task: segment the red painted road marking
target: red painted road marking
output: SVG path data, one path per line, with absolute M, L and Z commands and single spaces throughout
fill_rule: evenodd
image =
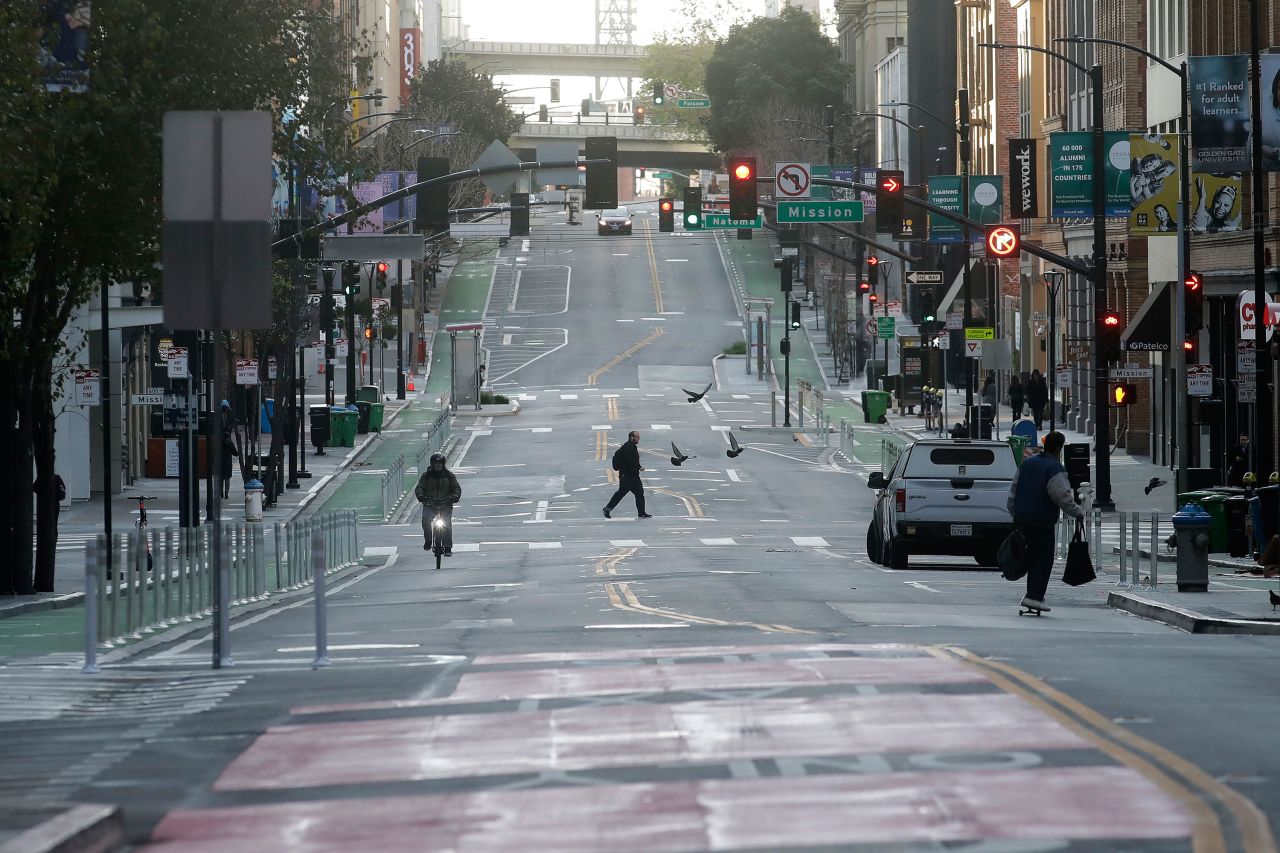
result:
M 392 701 L 300 707 L 291 712 L 296 714 L 440 706 L 449 704 L 640 693 L 831 685 L 979 683 L 986 680 L 980 673 L 955 662 L 925 656 L 897 658 L 818 658 L 726 663 L 695 663 L 660 665 L 628 665 L 582 668 L 475 672 L 463 674 L 454 693 L 447 698 L 413 701 Z
M 720 763 L 741 759 L 881 753 L 986 752 L 1092 748 L 1090 744 L 1020 698 L 1000 693 L 964 694 L 885 693 L 881 695 L 783 699 L 763 699 L 572 707 L 548 711 L 432 716 L 273 727 L 229 765 L 213 787 L 217 790 L 273 789 L 572 770 L 666 763 Z
M 264 850 L 287 850 L 291 853 L 347 853 L 352 850 L 456 850 L 655 851 L 959 841 L 989 839 L 1178 839 L 1190 835 L 1190 824 L 1179 804 L 1133 770 L 1115 766 L 1003 771 L 829 775 L 800 778 L 614 785 L 298 803 L 171 812 L 153 833 L 152 853 L 257 853 Z
M 569 663 L 577 661 L 621 660 L 651 658 L 667 658 L 676 659 L 707 656 L 714 657 L 764 655 L 783 655 L 801 653 L 824 653 L 845 652 L 872 655 L 893 652 L 921 656 L 925 654 L 918 645 L 897 643 L 865 644 L 800 643 L 796 644 L 768 644 L 727 646 L 706 646 L 667 648 L 618 649 L 494 655 L 481 655 L 472 660 L 475 665 L 511 665 L 545 663 Z

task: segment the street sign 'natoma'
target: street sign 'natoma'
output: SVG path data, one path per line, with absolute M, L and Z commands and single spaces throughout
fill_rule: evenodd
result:
M 777 222 L 782 223 L 827 222 L 862 222 L 864 218 L 864 209 L 862 201 L 813 201 L 803 202 L 779 201 L 777 208 Z

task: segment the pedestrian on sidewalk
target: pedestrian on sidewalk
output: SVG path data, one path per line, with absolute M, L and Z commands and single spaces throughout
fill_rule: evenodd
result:
M 1025 562 L 1027 569 L 1027 592 L 1021 603 L 1023 607 L 1043 611 L 1051 610 L 1043 602 L 1054 561 L 1054 531 L 1062 511 L 1072 518 L 1083 519 L 1083 510 L 1075 501 L 1069 480 L 1059 457 L 1066 439 L 1062 433 L 1054 431 L 1045 436 L 1043 451 L 1024 460 L 1011 483 L 1007 505 L 1016 527 L 1022 534 L 1026 543 Z
M 1229 457 L 1229 464 L 1227 480 L 1227 485 L 1233 487 L 1244 487 L 1244 475 L 1249 471 L 1249 438 L 1248 434 L 1241 434 L 1237 446 L 1233 448 Z
M 442 536 L 443 556 L 452 556 L 452 511 L 455 504 L 460 501 L 462 493 L 461 486 L 454 473 L 447 469 L 444 453 L 436 452 L 430 457 L 428 469 L 421 475 L 415 487 L 415 497 L 422 505 L 422 527 L 424 535 L 424 550 L 430 550 L 432 542 L 432 526 L 437 515 L 443 519 L 444 525 Z
M 233 433 L 229 430 L 225 430 L 222 434 L 222 440 L 220 468 L 221 495 L 223 499 L 229 499 L 230 482 L 233 474 L 233 457 L 238 457 L 240 453 L 233 439 Z
M 983 404 L 990 407 L 991 417 L 994 421 L 997 410 L 997 406 L 999 401 L 998 389 L 994 371 L 988 373 L 981 391 L 981 396 Z
M 638 431 L 631 431 L 628 435 L 628 440 L 615 451 L 612 460 L 612 469 L 618 473 L 619 487 L 603 510 L 603 515 L 607 518 L 611 518 L 611 512 L 627 493 L 634 493 L 638 518 L 652 518 L 645 510 L 645 502 L 643 486 L 639 473 L 644 470 L 640 463 L 638 447 L 640 436 Z
M 1027 385 L 1025 394 L 1027 403 L 1031 411 L 1037 431 L 1042 429 L 1046 404 L 1048 403 L 1048 389 L 1046 381 L 1036 368 L 1032 373 Z
M 1010 381 L 1008 392 L 1009 400 L 1012 411 L 1012 418 L 1015 420 L 1021 418 L 1025 397 L 1025 389 L 1017 373 L 1014 373 Z

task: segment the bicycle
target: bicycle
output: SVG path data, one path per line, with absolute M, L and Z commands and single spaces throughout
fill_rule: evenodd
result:
M 138 501 L 138 509 L 139 515 L 134 525 L 136 529 L 143 530 L 148 527 L 148 521 L 145 501 L 159 499 L 155 496 L 137 495 L 126 496 L 127 499 Z M 147 570 L 152 572 L 153 566 L 153 559 L 151 551 L 150 538 L 144 534 L 143 539 L 146 550 L 147 564 Z
M 445 552 L 444 538 L 448 528 L 448 526 L 441 514 L 437 514 L 433 520 L 431 526 L 431 541 L 429 550 L 434 554 L 436 571 L 441 568 L 442 558 Z

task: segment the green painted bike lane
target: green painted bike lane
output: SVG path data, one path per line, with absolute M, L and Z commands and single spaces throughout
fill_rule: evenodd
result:
M 767 240 L 740 241 L 731 239 L 722 241 L 727 257 L 740 273 L 743 288 L 747 296 L 775 299 L 775 319 L 782 311 L 781 322 L 789 322 L 782 304 L 779 271 L 773 266 L 774 256 Z M 826 387 L 822 373 L 813 356 L 813 350 L 806 331 L 802 328 L 791 332 L 792 347 L 790 369 L 792 382 L 802 379 L 820 390 Z M 842 418 L 861 423 L 863 417 L 861 408 L 834 397 L 825 401 L 824 410 L 834 424 Z M 771 353 L 778 377 L 782 376 L 781 333 L 772 335 Z
M 485 307 L 494 273 L 494 258 L 496 254 L 497 244 L 485 241 L 489 247 L 481 256 L 461 262 L 450 274 L 445 295 L 440 307 L 439 326 L 432 342 L 430 362 L 430 373 L 426 388 L 426 393 L 434 399 L 450 391 L 450 335 L 443 329 L 446 324 L 482 321 Z

